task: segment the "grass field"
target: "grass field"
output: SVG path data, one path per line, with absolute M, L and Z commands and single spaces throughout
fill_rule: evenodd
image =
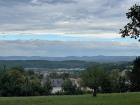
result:
M 126 93 L 122 94 L 100 94 L 96 97 L 92 97 L 91 95 L 72 96 L 49 96 L 27 97 L 0 97 L 0 105 L 140 105 L 140 93 Z

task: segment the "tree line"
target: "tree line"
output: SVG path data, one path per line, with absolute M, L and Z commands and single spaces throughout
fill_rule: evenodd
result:
M 137 57 L 135 61 L 134 60 L 132 69 L 120 70 L 118 69 L 108 70 L 106 66 L 100 65 L 99 64 L 88 67 L 87 69 L 81 72 L 80 71 L 80 76 L 77 77 L 80 78 L 79 88 L 74 84 L 72 82 L 69 78 L 69 74 L 64 74 L 63 73 L 62 78 L 64 81 L 62 85 L 62 91 L 55 94 L 60 95 L 65 95 L 63 94 L 69 95 L 84 94 L 85 90 L 84 89 L 88 87 L 89 88 L 93 90 L 94 90 L 93 94 L 95 97 L 97 92 L 104 93 L 114 93 L 132 91 L 140 91 L 140 57 Z M 47 95 L 52 95 L 52 91 L 53 87 L 52 88 L 51 78 L 56 77 L 58 77 L 51 73 L 50 77 L 46 78 L 45 82 L 42 82 L 43 78 L 44 77 L 40 74 L 32 71 L 26 71 L 21 67 L 8 68 L 4 67 L 0 69 L 0 96 L 28 96 Z
M 74 84 L 72 82 L 68 77 L 69 77 L 68 74 L 64 73 L 62 76 L 62 78 L 64 81 L 62 84 L 62 91 L 56 93 L 52 93 L 53 86 L 52 85 L 51 79 L 54 79 L 55 75 L 53 76 L 52 74 L 49 76 L 45 78 L 45 81 L 42 80 L 44 80 L 43 75 L 38 73 L 36 73 L 33 71 L 29 71 L 23 70 L 25 69 L 21 67 L 7 68 L 5 66 L 0 69 L 0 96 L 34 96 L 51 95 L 71 95 L 82 94 L 83 92 Z M 56 79 L 58 79 L 57 77 Z
M 120 72 L 120 71 L 116 69 L 117 70 L 108 71 L 103 67 L 99 65 L 95 65 L 91 67 L 87 68 L 87 70 L 83 71 L 81 76 L 82 84 L 84 87 L 88 87 L 92 89 L 93 89 L 93 94 L 95 97 L 97 92 L 106 93 L 113 93 L 133 91 L 140 91 L 140 57 L 137 57 L 135 61 L 134 59 L 133 66 L 134 67 L 130 70 L 125 70 Z
M 32 71 L 26 71 L 22 68 L 18 68 L 14 67 L 16 68 L 6 69 L 5 68 L 0 70 L 0 96 L 26 96 L 43 95 L 49 95 L 51 91 L 52 87 L 51 88 L 51 84 L 46 83 L 48 84 L 41 85 L 41 82 L 42 76 L 38 74 L 36 74 Z

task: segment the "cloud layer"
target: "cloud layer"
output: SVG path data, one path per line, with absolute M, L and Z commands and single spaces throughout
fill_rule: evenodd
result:
M 52 33 L 56 33 L 84 35 L 92 35 L 94 38 L 94 35 L 100 35 L 105 34 L 111 37 L 116 34 L 113 33 L 118 33 L 120 28 L 126 23 L 125 14 L 128 9 L 131 6 L 135 3 L 139 2 L 139 0 L 0 0 L 0 32 L 3 33 Z M 112 36 L 109 35 L 111 34 Z
M 140 44 L 137 42 L 129 42 L 131 43 L 125 42 L 109 42 L 111 41 L 99 42 L 98 41 L 90 42 L 89 41 L 82 43 L 84 42 L 76 41 L 49 41 L 36 40 L 32 41 L 0 41 L 0 55 L 5 56 L 87 56 L 106 55 L 122 56 L 123 55 L 128 56 L 133 55 L 138 56 L 140 51 Z
M 0 0 L 0 56 L 8 56 L 12 55 L 19 56 L 83 56 L 106 55 L 139 55 L 140 49 L 140 45 L 138 42 L 134 41 L 120 39 L 119 29 L 123 27 L 127 22 L 125 15 L 129 8 L 136 3 L 140 3 L 140 0 Z

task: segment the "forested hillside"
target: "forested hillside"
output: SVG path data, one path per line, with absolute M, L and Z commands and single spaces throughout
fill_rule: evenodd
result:
M 67 69 L 72 68 L 86 68 L 92 65 L 99 64 L 106 67 L 108 69 L 122 69 L 127 68 L 125 67 L 131 65 L 131 62 L 124 62 L 108 63 L 103 63 L 89 62 L 76 60 L 62 61 L 55 61 L 39 60 L 0 60 L 0 67 L 6 66 L 7 67 L 13 67 L 20 66 L 24 68 L 49 68 L 53 69 L 58 68 L 69 68 Z
M 72 61 L 55 61 L 39 60 L 0 60 L 0 66 L 13 67 L 17 66 L 21 66 L 25 68 L 85 68 L 91 65 L 92 63 L 93 65 L 93 62 L 79 61 L 74 60 Z

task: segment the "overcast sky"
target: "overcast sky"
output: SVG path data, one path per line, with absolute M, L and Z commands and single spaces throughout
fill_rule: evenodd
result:
M 89 56 L 104 55 L 125 56 L 123 55 L 132 56 L 138 56 L 140 52 L 140 42 L 137 42 L 137 40 L 132 40 L 128 38 L 126 39 L 122 39 L 119 34 L 119 29 L 123 27 L 129 20 L 127 20 L 125 14 L 131 6 L 136 3 L 140 4 L 140 0 L 0 0 L 0 56 Z

